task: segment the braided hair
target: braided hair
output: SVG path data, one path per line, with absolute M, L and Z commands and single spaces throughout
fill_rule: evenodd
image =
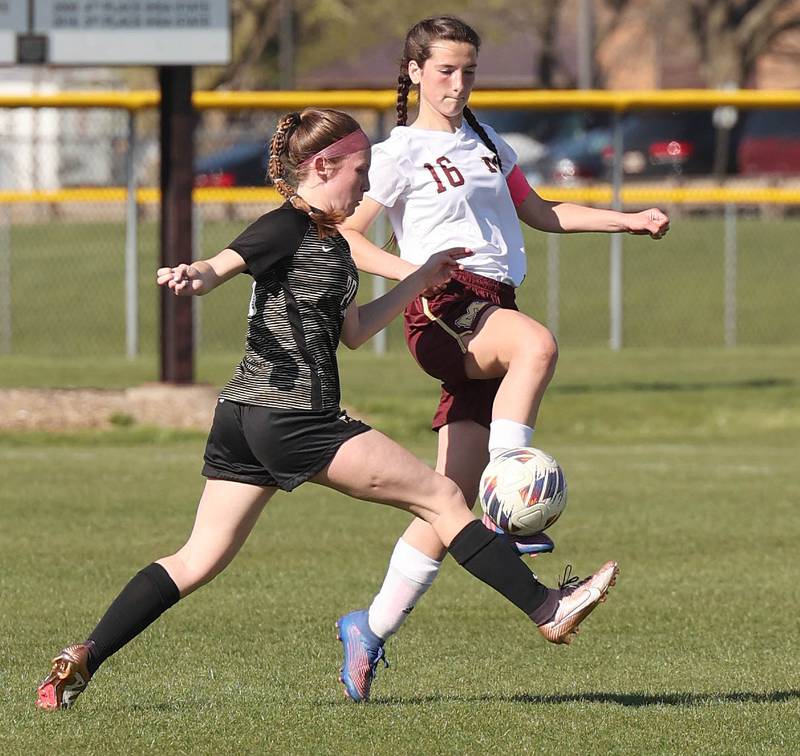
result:
M 400 66 L 397 89 L 397 125 L 403 126 L 407 124 L 408 96 L 412 83 L 408 70 L 409 63 L 413 60 L 421 68 L 431 56 L 431 46 L 437 41 L 443 40 L 468 43 L 479 52 L 481 41 L 479 35 L 466 23 L 453 16 L 440 16 L 425 19 L 414 25 L 407 34 Z M 470 109 L 465 106 L 463 113 L 465 120 L 478 135 L 483 142 L 495 155 L 498 167 L 502 169 L 502 163 L 495 145 Z
M 359 124 L 349 115 L 336 110 L 312 108 L 307 108 L 300 112 L 292 112 L 281 118 L 270 141 L 267 180 L 274 185 L 278 192 L 297 209 L 308 214 L 317 227 L 321 238 L 336 233 L 336 226 L 346 218 L 342 211 L 325 212 L 311 206 L 296 192 L 297 184 L 311 171 L 311 166 L 302 164 L 323 149 L 359 128 Z M 330 162 L 334 163 L 340 158 L 331 158 Z

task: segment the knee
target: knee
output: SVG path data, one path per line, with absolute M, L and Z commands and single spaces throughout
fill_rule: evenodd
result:
M 465 510 L 469 512 L 469 508 L 461 490 L 453 481 L 437 473 L 437 486 L 433 499 L 438 515 Z
M 168 572 L 178 588 L 183 598 L 214 579 L 224 568 L 225 564 L 219 561 L 206 558 L 181 550 L 169 557 L 159 560 Z
M 544 372 L 551 375 L 555 369 L 558 358 L 558 347 L 555 337 L 546 327 L 535 322 L 531 321 L 521 338 L 517 342 L 517 357 L 538 366 Z

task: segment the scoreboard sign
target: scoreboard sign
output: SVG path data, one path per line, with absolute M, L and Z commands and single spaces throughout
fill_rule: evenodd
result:
M 28 10 L 23 0 L 0 0 L 0 65 L 17 63 L 16 51 L 17 35 L 22 32 L 26 32 L 28 28 Z
M 85 65 L 202 65 L 225 64 L 230 61 L 231 36 L 229 0 L 27 0 L 0 0 L 0 18 L 4 17 L 2 8 L 7 5 L 10 22 L 16 23 L 16 63 L 45 63 L 68 66 Z M 4 50 L 0 41 L 0 56 Z M 21 14 L 23 27 L 19 29 Z

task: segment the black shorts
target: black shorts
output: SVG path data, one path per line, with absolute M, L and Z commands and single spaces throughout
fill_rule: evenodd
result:
M 208 478 L 235 481 L 254 485 L 277 487 L 289 492 L 319 473 L 333 458 L 345 441 L 371 429 L 364 422 L 350 418 L 342 409 L 324 410 L 287 410 L 240 404 L 226 399 L 219 399 L 204 456 L 203 475 Z

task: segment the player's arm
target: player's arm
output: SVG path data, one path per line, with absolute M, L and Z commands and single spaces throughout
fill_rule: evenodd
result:
M 349 305 L 345 315 L 340 339 L 349 349 L 356 349 L 389 324 L 416 297 L 425 290 L 443 285 L 449 280 L 455 271 L 461 269 L 458 260 L 473 253 L 465 248 L 453 248 L 435 254 L 424 264 L 403 279 L 386 294 L 364 305 L 358 306 L 354 301 Z
M 367 230 L 383 208 L 381 204 L 368 197 L 364 197 L 352 215 L 346 219 L 339 228 L 340 232 L 348 242 L 354 260 L 359 270 L 394 280 L 401 280 L 414 271 L 416 267 L 372 243 L 365 235 Z
M 598 232 L 628 232 L 636 234 L 647 234 L 656 239 L 661 238 L 669 229 L 669 218 L 655 207 L 636 213 L 628 213 L 606 209 L 593 208 L 571 203 L 551 201 L 544 199 L 529 186 L 519 166 L 515 166 L 507 178 L 508 186 L 520 220 L 535 229 L 553 233 Z
M 234 250 L 226 248 L 213 257 L 206 260 L 196 261 L 190 264 L 181 264 L 175 267 L 165 267 L 157 269 L 157 283 L 162 286 L 167 286 L 176 296 L 183 296 L 204 295 L 242 271 L 247 267 L 243 258 Z

